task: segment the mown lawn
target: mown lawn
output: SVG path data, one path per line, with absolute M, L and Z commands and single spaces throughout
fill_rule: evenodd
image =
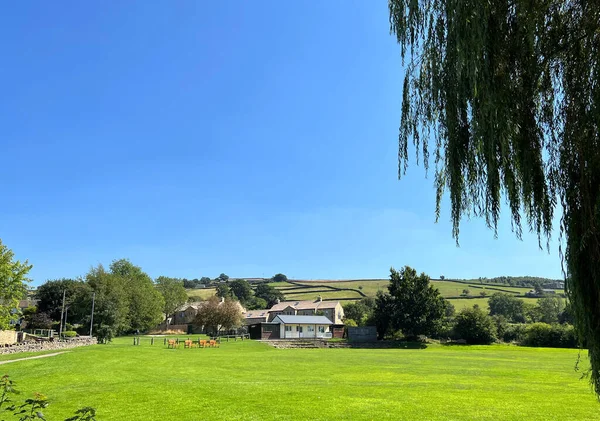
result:
M 61 420 L 78 406 L 91 405 L 99 410 L 99 420 L 322 420 L 341 419 L 352 420 L 600 420 L 600 407 L 587 384 L 574 370 L 577 350 L 523 348 L 507 346 L 472 347 L 431 345 L 426 349 L 396 349 L 388 350 L 332 349 L 278 350 L 254 341 L 223 343 L 219 349 L 167 349 L 158 341 L 153 347 L 145 337 L 141 346 L 134 347 L 130 338 L 122 338 L 112 344 L 83 348 L 58 356 L 4 365 L 0 368 L 18 383 L 24 397 L 35 391 L 43 391 L 53 402 L 46 412 L 49 420 Z

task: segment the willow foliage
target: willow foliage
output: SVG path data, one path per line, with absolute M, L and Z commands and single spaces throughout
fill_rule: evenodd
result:
M 474 215 L 485 218 L 488 226 L 496 230 L 502 202 L 506 202 L 516 234 L 520 237 L 523 224 L 538 235 L 540 245 L 551 237 L 554 212 L 558 205 L 564 210 L 559 229 L 566 242 L 566 249 L 561 251 L 568 280 L 566 288 L 574 309 L 579 337 L 588 349 L 591 363 L 591 380 L 596 393 L 600 394 L 600 37 L 600 1 L 515 0 L 389 0 L 391 32 L 396 35 L 406 67 L 399 138 L 399 177 L 403 174 L 409 161 L 407 141 L 412 140 L 426 167 L 434 163 L 437 198 L 436 214 L 439 218 L 441 197 L 447 192 L 450 198 L 454 237 L 458 240 L 461 217 Z

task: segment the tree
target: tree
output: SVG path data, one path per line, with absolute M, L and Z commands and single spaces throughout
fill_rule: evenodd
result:
M 255 292 L 255 296 L 263 299 L 268 303 L 266 308 L 270 308 L 275 305 L 278 300 L 284 300 L 284 295 L 282 292 L 266 283 L 260 283 L 256 288 Z
M 14 253 L 0 241 L 0 330 L 11 329 L 11 322 L 16 322 L 18 318 L 18 302 L 25 296 L 26 290 L 26 282 L 29 282 L 27 275 L 32 267 L 27 260 L 23 263 L 14 260 Z
M 463 216 L 472 215 L 485 218 L 487 224 L 496 232 L 502 200 L 506 199 L 517 237 L 521 236 L 523 215 L 530 228 L 537 234 L 540 245 L 552 235 L 555 206 L 562 208 L 560 232 L 565 237 L 564 264 L 567 278 L 566 289 L 573 308 L 578 336 L 589 350 L 591 381 L 596 393 L 600 395 L 600 243 L 600 149 L 597 142 L 600 129 L 600 86 L 597 82 L 600 68 L 600 9 L 596 2 L 551 0 L 541 2 L 494 0 L 466 4 L 458 0 L 389 0 L 391 30 L 401 46 L 402 57 L 409 55 L 404 82 L 399 140 L 400 175 L 406 170 L 408 159 L 408 139 L 413 139 L 427 169 L 431 153 L 435 161 L 436 215 L 439 219 L 443 193 L 449 191 L 454 237 L 458 240 L 460 222 Z
M 122 279 L 118 276 L 105 270 L 103 266 L 99 265 L 90 269 L 85 278 L 87 282 L 95 294 L 95 305 L 93 330 L 96 334 L 100 342 L 110 341 L 113 337 L 130 329 L 130 325 L 128 322 L 128 315 L 130 300 Z
M 221 273 L 216 279 L 216 281 L 225 282 L 227 282 L 229 280 L 229 276 L 223 273 Z
M 444 299 L 436 288 L 430 285 L 430 279 L 424 272 L 420 275 L 412 268 L 406 266 L 399 271 L 391 267 L 390 272 L 389 296 L 380 295 L 375 311 L 379 313 L 375 320 L 386 321 L 386 315 L 390 315 L 387 327 L 396 330 L 401 330 L 405 337 L 413 339 L 420 335 L 433 335 L 440 326 L 446 310 L 446 304 Z
M 234 327 L 240 326 L 243 322 L 243 318 L 241 310 L 237 302 L 229 298 L 222 301 L 217 297 L 213 296 L 209 300 L 205 301 L 199 309 L 195 318 L 193 324 L 208 333 L 216 333 L 221 329 L 228 330 Z
M 227 284 L 223 283 L 216 285 L 215 292 L 216 296 L 221 298 L 230 297 L 231 297 L 231 290 Z
M 486 297 L 487 293 L 486 291 L 481 291 L 480 294 L 481 297 Z
M 537 306 L 539 310 L 540 316 L 540 321 L 544 323 L 551 324 L 559 322 L 559 316 L 564 309 L 564 302 L 562 298 L 553 294 L 552 296 L 546 296 L 538 299 Z
M 26 329 L 51 329 L 53 323 L 52 319 L 48 314 L 41 312 L 35 312 L 35 313 L 24 315 L 24 318 L 26 322 Z
M 462 309 L 456 317 L 455 331 L 459 336 L 470 344 L 490 344 L 496 340 L 496 326 L 492 318 L 478 307 Z
M 274 282 L 287 282 L 288 280 L 287 276 L 281 273 L 279 273 L 275 275 L 270 279 Z
M 468 289 L 463 289 L 462 293 L 461 295 L 465 296 L 469 296 L 470 294 L 470 290 Z
M 193 324 L 199 328 L 203 329 L 207 333 L 216 333 L 218 329 L 220 322 L 218 309 L 220 304 L 220 300 L 217 296 L 212 296 L 199 307 L 196 315 L 194 319 Z
M 254 296 L 249 300 L 244 303 L 245 307 L 249 310 L 253 310 L 266 309 L 268 304 L 266 300 L 262 298 L 255 296 Z
M 234 296 L 241 302 L 244 303 L 248 301 L 253 297 L 253 293 L 252 289 L 250 285 L 247 280 L 241 279 L 236 279 L 236 280 L 229 282 L 229 287 Z
M 343 306 L 344 310 L 344 320 L 354 320 L 358 326 L 364 326 L 373 321 L 373 312 L 376 306 L 375 300 L 371 297 L 367 297 L 355 302 L 346 304 Z
M 64 278 L 55 280 L 48 280 L 37 289 L 36 293 L 36 297 L 38 301 L 37 305 L 39 312 L 45 313 L 53 320 L 60 321 L 63 308 L 63 292 L 65 299 L 65 305 L 68 309 L 69 320 L 73 323 L 80 323 L 88 314 L 91 309 L 90 301 L 91 295 L 91 288 L 82 280 L 78 280 Z
M 164 302 L 163 311 L 165 315 L 166 319 L 175 312 L 177 308 L 186 303 L 187 299 L 187 294 L 182 281 L 178 279 L 160 276 L 156 280 L 156 286 L 163 298 Z
M 212 282 L 210 278 L 208 277 L 201 277 L 200 282 L 202 284 L 207 285 L 211 283 Z
M 493 316 L 496 315 L 502 315 L 509 321 L 513 323 L 521 323 L 525 322 L 524 301 L 512 295 L 504 293 L 493 293 L 488 300 L 489 310 L 489 314 Z
M 226 331 L 241 326 L 243 323 L 243 317 L 242 312 L 237 302 L 231 299 L 225 299 L 218 307 L 218 314 L 219 318 L 218 321 L 222 329 Z
M 139 330 L 146 331 L 156 326 L 162 319 L 162 315 L 164 307 L 164 300 L 161 294 L 156 288 L 151 278 L 137 266 L 133 265 L 128 259 L 120 259 L 112 262 L 110 266 L 111 273 L 119 278 L 123 284 L 129 300 L 129 308 L 128 315 L 129 329 L 133 331 Z

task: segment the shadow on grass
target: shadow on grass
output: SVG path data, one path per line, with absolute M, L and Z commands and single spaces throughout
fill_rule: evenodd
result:
M 362 348 L 385 349 L 408 349 L 412 350 L 419 349 L 426 349 L 428 345 L 424 342 L 416 341 L 406 341 L 384 340 L 373 342 L 346 342 L 345 346 L 351 348 Z

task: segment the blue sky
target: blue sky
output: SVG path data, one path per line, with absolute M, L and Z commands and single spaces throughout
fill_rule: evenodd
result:
M 0 19 L 4 61 L 0 71 L 4 84 L 0 105 L 2 204 L 0 211 L 0 238 L 21 258 L 34 264 L 31 276 L 36 284 L 48 279 L 82 275 L 92 266 L 126 256 L 154 277 L 161 275 L 185 277 L 217 276 L 221 272 L 240 277 L 270 276 L 277 272 L 304 279 L 386 277 L 390 266 L 410 265 L 435 277 L 469 277 L 509 275 L 561 276 L 557 248 L 541 252 L 534 237 L 526 234 L 522 243 L 512 235 L 508 218 L 502 220 L 497 241 L 480 220 L 463 223 L 460 249 L 451 237 L 450 215 L 446 200 L 440 223 L 434 224 L 434 192 L 431 179 L 426 179 L 423 169 L 413 165 L 404 179 L 397 181 L 397 138 L 403 72 L 398 49 L 388 27 L 387 2 L 287 2 L 267 0 L 254 2 L 43 2 L 6 4 Z

